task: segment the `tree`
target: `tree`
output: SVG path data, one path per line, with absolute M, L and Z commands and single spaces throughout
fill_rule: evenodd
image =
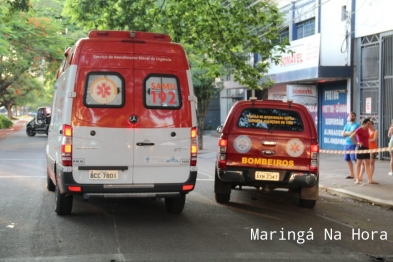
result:
M 4 4 L 8 5 L 11 11 L 28 11 L 30 6 L 29 0 L 5 0 L 5 2 Z
M 235 80 L 251 89 L 261 89 L 265 86 L 270 86 L 273 82 L 267 81 L 261 85 L 260 81 L 266 75 L 271 59 L 278 64 L 280 57 L 273 54 L 285 51 L 288 41 L 277 44 L 282 19 L 278 8 L 272 1 L 240 0 L 158 0 L 154 1 L 114 0 L 101 0 L 93 2 L 89 0 L 66 0 L 63 14 L 70 16 L 72 21 L 85 28 L 104 29 L 119 29 L 139 31 L 151 31 L 170 34 L 174 41 L 193 48 L 186 50 L 190 58 L 190 51 L 200 58 L 196 64 L 197 70 L 192 69 L 196 96 L 198 100 L 198 108 L 197 112 L 201 136 L 199 139 L 201 148 L 203 124 L 206 114 L 208 105 L 215 90 L 214 79 L 223 74 L 223 67 L 228 74 L 232 74 Z M 252 53 L 259 53 L 264 60 L 259 63 L 249 63 L 248 59 Z
M 192 46 L 188 45 L 184 45 L 186 51 L 188 55 L 189 62 L 191 67 L 191 72 L 194 89 L 195 94 L 198 99 L 196 112 L 198 125 L 198 145 L 199 149 L 203 149 L 203 136 L 204 124 L 211 99 L 221 91 L 222 87 L 222 82 L 216 82 L 216 78 L 213 76 L 208 74 L 208 67 L 216 67 L 216 65 L 207 63 L 202 64 L 202 60 L 204 60 L 204 56 L 200 56 L 199 54 L 193 52 Z M 215 69 L 221 72 L 221 74 L 225 74 L 225 68 L 222 66 Z
M 169 0 L 143 1 L 125 0 L 121 1 L 115 0 L 102 0 L 98 1 L 82 0 L 66 0 L 64 14 L 70 16 L 72 21 L 85 28 L 108 29 L 118 29 L 162 32 L 170 34 L 174 41 L 191 45 L 194 51 L 205 57 L 205 62 L 209 62 L 208 73 L 218 78 L 220 72 L 216 69 L 224 64 L 234 76 L 236 81 L 247 86 L 251 89 L 262 89 L 259 82 L 267 72 L 269 66 L 268 59 L 278 62 L 280 57 L 273 55 L 273 48 L 284 53 L 287 42 L 277 44 L 279 29 L 282 20 L 277 6 L 271 1 L 239 0 L 196 0 L 192 1 L 186 0 Z M 250 53 L 259 53 L 265 61 L 254 65 L 245 61 Z M 217 65 L 217 68 L 210 65 Z
M 55 79 L 55 74 L 63 57 L 63 51 L 65 47 L 65 38 L 59 35 L 60 29 L 59 23 L 49 18 L 37 17 L 28 13 L 16 12 L 8 22 L 0 27 L 0 36 L 2 45 L 0 49 L 0 106 L 10 103 L 14 105 L 16 103 L 11 96 L 16 94 L 7 90 L 18 82 L 23 84 L 23 78 L 27 78 L 26 73 L 33 77 L 46 76 L 47 80 Z
M 215 79 L 213 78 L 206 77 L 206 69 L 198 69 L 192 71 L 193 78 L 194 90 L 195 94 L 198 99 L 197 106 L 197 112 L 196 112 L 198 124 L 198 145 L 199 149 L 203 149 L 203 136 L 204 124 L 208 109 L 210 101 L 221 89 L 219 83 L 215 83 Z
M 43 83 L 38 80 L 27 73 L 25 73 L 20 77 L 11 85 L 4 89 L 0 95 L 2 101 L 2 105 L 5 106 L 8 112 L 8 118 L 12 120 L 12 107 L 16 105 L 25 105 L 29 103 L 34 103 L 37 97 L 41 97 L 40 103 L 44 103 L 46 96 L 43 95 L 45 92 L 43 88 Z

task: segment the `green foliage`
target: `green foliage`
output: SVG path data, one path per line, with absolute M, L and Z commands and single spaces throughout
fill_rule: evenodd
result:
M 71 21 L 88 29 L 106 29 L 117 30 L 122 29 L 127 30 L 150 31 L 152 30 L 151 24 L 145 22 L 149 15 L 149 11 L 153 5 L 158 1 L 152 0 L 137 1 L 133 0 L 97 0 L 93 1 L 89 0 L 73 0 L 71 1 L 65 1 L 65 5 L 63 11 L 63 15 L 71 17 Z
M 204 58 L 200 67 L 207 69 L 207 74 L 211 77 L 218 77 L 222 66 L 226 67 L 229 72 L 234 75 L 236 80 L 252 89 L 263 89 L 259 82 L 267 72 L 269 65 L 268 60 L 278 61 L 279 56 L 273 56 L 272 52 L 279 37 L 279 27 L 281 23 L 281 16 L 277 7 L 272 1 L 236 0 L 225 1 L 221 0 L 167 0 L 163 1 L 105 0 L 92 1 L 88 0 L 66 0 L 65 7 L 63 14 L 71 16 L 72 21 L 83 27 L 93 29 L 123 29 L 141 31 L 154 31 L 170 34 L 175 42 L 179 42 L 183 44 L 188 44 L 193 47 L 193 52 Z M 246 62 L 250 53 L 260 53 L 265 62 L 254 65 Z M 285 43 L 281 43 L 275 50 L 284 51 Z
M 59 24 L 55 23 L 50 18 L 35 17 L 24 13 L 14 14 L 14 18 L 5 26 L 1 29 L 0 34 L 5 36 L 6 45 L 2 49 L 0 65 L 0 73 L 4 74 L 0 81 L 0 91 L 16 80 L 20 75 L 27 71 L 33 74 L 41 75 L 48 71 L 54 75 L 63 57 L 63 51 L 65 46 L 64 39 L 57 34 L 60 30 Z
M 29 0 L 5 0 L 5 4 L 8 5 L 9 5 L 9 9 L 12 11 L 28 11 L 30 6 L 29 4 Z
M 6 117 L 2 115 L 0 115 L 0 129 L 11 128 L 13 126 L 13 122 Z
M 0 22 L 3 24 L 11 20 L 14 14 L 20 11 L 24 11 L 25 12 L 29 11 L 31 4 L 28 0 L 0 0 Z
M 15 12 L 6 20 L 0 26 L 0 104 L 9 108 L 15 105 L 27 105 L 36 101 L 41 101 L 50 104 L 53 90 L 48 88 L 44 89 L 43 87 L 53 86 L 56 73 L 64 56 L 63 55 L 65 48 L 75 42 L 80 36 L 79 34 L 75 36 L 70 35 L 65 36 L 64 26 L 72 27 L 67 19 L 62 19 L 60 15 L 63 7 L 61 0 L 31 0 L 28 13 L 20 12 Z M 5 17 L 8 10 L 7 8 L 0 8 L 0 18 Z M 44 77 L 45 83 L 34 80 L 39 76 Z

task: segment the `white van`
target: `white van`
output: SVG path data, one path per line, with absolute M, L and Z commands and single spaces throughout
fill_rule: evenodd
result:
M 74 194 L 82 195 L 86 200 L 92 197 L 135 197 L 164 198 L 167 211 L 173 213 L 181 213 L 184 207 L 186 194 L 194 189 L 197 173 L 197 142 L 196 99 L 193 90 L 189 66 L 184 50 L 181 45 L 171 42 L 169 35 L 140 32 L 118 31 L 91 31 L 87 38 L 80 39 L 74 46 L 66 50 L 64 60 L 58 72 L 53 101 L 52 114 L 46 150 L 47 154 L 47 189 L 55 192 L 56 205 L 55 210 L 58 215 L 65 215 L 71 213 Z

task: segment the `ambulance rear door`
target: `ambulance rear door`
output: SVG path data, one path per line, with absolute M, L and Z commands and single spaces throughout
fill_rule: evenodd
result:
M 189 98 L 189 80 L 187 76 L 188 63 L 181 45 L 166 43 L 147 43 L 142 44 L 134 43 L 134 50 L 136 59 L 134 63 L 134 113 L 129 117 L 134 125 L 134 142 L 135 146 L 134 159 L 134 183 L 181 183 L 186 182 L 190 174 L 191 138 L 192 116 Z

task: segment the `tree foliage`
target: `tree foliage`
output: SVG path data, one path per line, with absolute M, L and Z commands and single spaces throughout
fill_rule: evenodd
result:
M 57 0 L 31 0 L 29 1 L 7 1 L 7 3 L 19 3 L 14 5 L 9 5 L 0 9 L 0 17 L 3 22 L 0 26 L 0 106 L 6 106 L 10 114 L 10 108 L 15 105 L 26 105 L 26 103 L 34 103 L 35 100 L 45 104 L 50 103 L 52 90 L 43 87 L 48 87 L 55 79 L 56 72 L 62 59 L 65 48 L 81 36 L 65 36 L 65 26 L 72 26 L 67 22 L 70 20 L 61 18 L 61 14 L 63 7 L 61 1 Z M 20 10 L 27 10 L 28 7 L 29 12 L 20 12 Z M 37 81 L 38 76 L 45 81 Z
M 5 0 L 5 4 L 9 5 L 10 9 L 10 10 L 15 11 L 28 11 L 30 7 L 30 5 L 29 0 Z
M 1 92 L 1 104 L 5 106 L 8 112 L 8 116 L 11 120 L 12 117 L 11 112 L 11 108 L 15 105 L 25 105 L 32 104 L 36 105 L 37 103 L 41 104 L 50 104 L 51 101 L 47 95 L 42 83 L 42 82 L 32 76 L 28 73 L 25 73 L 14 82 Z
M 277 45 L 279 37 L 279 30 L 282 20 L 277 6 L 270 0 L 261 1 L 249 0 L 150 0 L 143 1 L 125 0 L 66 0 L 63 14 L 71 17 L 71 21 L 87 29 L 100 29 L 107 30 L 112 29 L 156 32 L 169 34 L 173 40 L 187 46 L 186 50 L 191 62 L 194 88 L 198 101 L 197 113 L 199 129 L 199 147 L 203 149 L 202 138 L 202 131 L 210 99 L 220 90 L 215 83 L 215 78 L 224 75 L 232 74 L 235 80 L 251 89 L 262 89 L 273 84 L 270 80 L 260 84 L 268 69 L 270 60 L 278 62 L 280 57 L 273 56 L 273 50 L 284 52 L 287 42 L 283 42 Z M 254 63 L 249 59 L 251 53 L 259 53 L 263 59 L 262 63 Z
M 212 98 L 217 95 L 222 88 L 222 82 L 216 82 L 215 78 L 208 74 L 208 70 L 205 63 L 204 68 L 202 61 L 204 57 L 194 52 L 192 46 L 188 45 L 185 45 L 185 49 L 188 54 L 189 61 L 190 63 L 195 96 L 198 98 L 196 114 L 197 115 L 198 129 L 198 143 L 199 149 L 203 149 L 203 132 L 205 119 L 209 108 L 209 104 Z M 222 74 L 226 73 L 223 66 L 219 67 L 220 66 L 209 65 L 216 68 Z
M 6 93 L 6 89 L 15 82 L 19 80 L 26 72 L 33 76 L 45 75 L 50 79 L 54 78 L 56 71 L 63 56 L 63 51 L 65 47 L 63 39 L 58 36 L 59 26 L 49 18 L 35 17 L 27 13 L 18 13 L 13 16 L 12 20 L 1 28 L 0 35 L 2 34 L 4 46 L 2 46 L 0 56 L 0 95 Z
M 278 7 L 271 1 L 239 0 L 224 1 L 220 0 L 155 0 L 140 1 L 128 0 L 66 0 L 64 14 L 70 16 L 72 21 L 83 27 L 91 29 L 123 29 L 139 31 L 153 31 L 170 34 L 175 41 L 193 46 L 193 51 L 204 57 L 202 62 L 210 77 L 218 77 L 220 73 L 219 68 L 224 65 L 240 84 L 246 85 L 251 89 L 261 89 L 258 83 L 264 76 L 268 70 L 269 62 L 262 62 L 257 64 L 247 63 L 249 53 L 259 53 L 265 61 L 272 59 L 277 62 L 279 58 L 272 55 L 273 47 L 282 52 L 287 43 L 282 43 L 276 46 L 281 18 Z

